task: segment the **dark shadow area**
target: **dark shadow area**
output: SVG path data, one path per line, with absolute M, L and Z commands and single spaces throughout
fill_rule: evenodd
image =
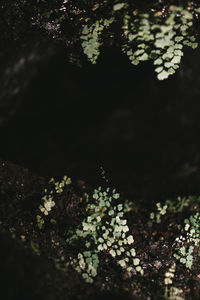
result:
M 151 64 L 143 63 L 136 67 L 132 66 L 126 57 L 122 55 L 120 50 L 104 49 L 97 65 L 88 65 L 81 69 L 74 67 L 67 62 L 65 49 L 57 47 L 55 55 L 39 64 L 36 76 L 23 96 L 22 104 L 16 115 L 0 129 L 1 141 L 0 155 L 4 158 L 24 166 L 44 176 L 62 176 L 66 174 L 76 180 L 81 179 L 94 186 L 100 185 L 100 165 L 104 168 L 110 184 L 116 186 L 118 190 L 127 196 L 156 201 L 179 195 L 200 193 L 199 181 L 200 145 L 199 133 L 200 125 L 199 116 L 200 110 L 198 84 L 198 77 L 194 65 L 197 58 L 192 50 L 186 53 L 180 71 L 169 79 L 161 82 L 157 80 Z M 191 73 L 190 66 L 194 67 Z

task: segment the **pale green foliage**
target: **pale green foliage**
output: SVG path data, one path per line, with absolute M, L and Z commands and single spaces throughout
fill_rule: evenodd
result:
M 42 229 L 42 228 L 44 224 L 44 219 L 39 215 L 36 216 L 37 224 L 38 228 L 41 229 Z
M 104 29 L 105 28 L 109 27 L 109 25 L 115 20 L 112 18 L 110 19 L 102 19 L 98 20 L 94 23 L 91 25 L 87 25 L 89 24 L 84 25 L 81 36 L 82 43 L 81 44 L 84 52 L 92 63 L 93 64 L 95 64 L 100 53 L 99 49 L 100 45 L 100 40 L 99 42 L 100 36 L 101 34 Z
M 165 203 L 162 207 L 160 203 L 161 202 L 157 203 L 156 204 L 157 208 L 157 212 L 156 213 L 152 212 L 150 214 L 150 219 L 157 221 L 155 222 L 157 223 L 161 223 L 161 215 L 165 215 L 167 211 L 167 207 L 168 207 Z
M 102 252 L 108 256 L 114 258 L 120 267 L 126 269 L 130 272 L 143 274 L 143 271 L 140 265 L 140 260 L 136 256 L 136 250 L 130 246 L 134 243 L 133 237 L 129 232 L 129 228 L 127 224 L 127 221 L 124 217 L 123 204 L 118 204 L 119 194 L 114 190 L 111 191 L 108 187 L 105 192 L 100 187 L 94 190 L 93 197 L 94 203 L 89 203 L 86 208 L 87 216 L 78 227 L 75 231 L 75 233 L 68 237 L 67 242 L 73 244 L 78 239 L 83 239 L 84 243 L 84 248 L 82 252 L 78 254 L 78 259 L 74 258 L 71 262 L 71 264 L 78 272 L 82 273 L 82 277 L 89 283 L 93 282 L 93 278 L 97 275 L 99 263 L 99 253 Z
M 57 182 L 53 179 L 55 178 L 51 178 L 49 182 L 50 184 L 51 182 L 54 186 L 54 188 L 56 192 L 57 193 L 59 194 L 63 192 L 63 188 L 66 186 L 71 184 L 71 178 L 70 178 L 65 175 L 64 177 L 63 175 L 63 179 L 59 182 L 59 181 Z M 51 190 L 50 193 L 51 195 Z
M 155 71 L 159 80 L 166 79 L 178 69 L 183 55 L 183 47 L 184 45 L 192 47 L 194 50 L 198 45 L 194 36 L 190 31 L 193 25 L 193 15 L 188 10 L 178 6 L 171 6 L 168 17 L 164 18 L 149 13 L 141 14 L 134 10 L 130 15 L 129 5 L 125 2 L 120 3 L 113 5 L 113 16 L 109 19 L 104 19 L 96 20 L 93 24 L 89 25 L 90 19 L 86 20 L 87 24 L 83 26 L 81 36 L 82 46 L 84 52 L 92 63 L 95 64 L 100 52 L 100 36 L 104 29 L 109 27 L 113 22 L 117 22 L 119 18 L 119 13 L 121 13 L 123 20 L 122 29 L 125 40 L 124 44 L 122 46 L 122 51 L 127 54 L 132 64 L 137 65 L 143 61 L 152 60 L 155 67 Z
M 54 203 L 52 195 L 46 195 L 42 197 L 43 202 L 43 206 L 42 203 L 39 208 L 41 212 L 45 215 L 48 215 L 51 210 L 55 205 L 55 201 Z
M 167 270 L 169 271 L 165 272 L 165 276 L 164 283 L 166 285 L 172 284 L 173 282 L 174 275 L 176 270 L 176 265 L 175 263 Z
M 180 196 L 173 200 L 166 200 L 162 207 L 160 203 L 156 203 L 157 211 L 155 212 L 151 212 L 150 215 L 150 219 L 154 220 L 157 223 L 161 223 L 161 216 L 165 214 L 167 213 L 165 212 L 176 214 L 182 212 L 184 208 L 189 206 L 190 205 L 191 205 L 197 201 L 200 201 L 200 197 L 189 196 L 185 197 L 180 197 Z
M 186 299 L 180 296 L 183 292 L 183 290 L 175 287 L 173 286 L 166 285 L 165 288 L 165 292 L 164 299 L 169 300 L 184 300 Z
M 170 15 L 166 19 L 164 25 L 157 17 L 157 23 L 153 22 L 152 21 L 149 14 L 140 14 L 139 16 L 131 17 L 127 14 L 124 18 L 124 35 L 128 38 L 128 43 L 124 45 L 123 50 L 128 56 L 132 64 L 137 65 L 142 61 L 152 59 L 155 66 L 155 70 L 157 74 L 157 79 L 162 80 L 168 78 L 170 75 L 175 73 L 175 71 L 179 66 L 183 53 L 182 49 L 184 44 L 185 45 L 195 48 L 199 45 L 195 41 L 195 36 L 189 36 L 189 30 L 193 23 L 193 17 L 191 13 L 181 7 L 174 6 L 171 10 Z M 177 14 L 179 14 L 179 18 L 176 18 Z
M 43 227 L 44 223 L 44 217 L 47 216 L 48 216 L 52 209 L 55 205 L 54 197 L 54 193 L 59 194 L 61 194 L 66 186 L 71 184 L 71 179 L 66 176 L 63 176 L 62 180 L 60 182 L 56 182 L 53 177 L 49 180 L 49 184 L 52 184 L 52 190 L 51 188 L 48 192 L 46 188 L 44 191 L 44 195 L 42 198 L 42 204 L 40 204 L 39 209 L 43 217 L 42 217 L 39 215 L 36 216 L 36 219 L 39 230 L 40 229 Z
M 198 211 L 195 215 L 190 216 L 190 218 L 184 220 L 185 226 L 185 231 L 187 231 L 187 238 L 188 242 L 193 242 L 197 246 L 200 241 L 200 215 Z
M 177 259 L 188 268 L 191 269 L 193 264 L 193 255 L 194 247 L 199 245 L 200 241 L 200 215 L 198 211 L 195 215 L 190 216 L 190 218 L 184 220 L 185 225 L 184 228 L 185 237 L 183 237 L 183 235 L 179 236 L 176 240 L 177 243 L 176 252 L 173 256 Z
M 124 205 L 124 212 L 129 212 L 134 210 L 137 214 L 138 210 L 138 208 L 136 203 L 127 199 L 124 201 L 123 207 Z
M 118 3 L 113 6 L 113 10 L 116 11 L 121 10 L 124 6 L 128 5 L 125 3 Z
M 177 248 L 176 247 L 177 252 L 175 254 L 174 252 L 174 257 L 178 260 L 183 264 L 187 267 L 185 268 L 191 269 L 193 264 L 193 252 L 194 248 L 193 246 L 189 246 L 188 250 L 186 245 L 185 247 L 183 244 L 184 241 L 180 236 L 179 240 L 177 240 L 179 244 Z M 182 245 L 180 248 L 180 244 L 182 244 Z
M 193 264 L 194 257 L 193 256 L 193 252 L 195 247 L 199 246 L 200 240 L 200 213 L 198 212 L 188 218 L 184 220 L 185 225 L 183 229 L 181 230 L 183 233 L 175 239 L 176 245 L 174 256 L 178 261 L 186 266 L 186 268 L 191 269 Z M 150 219 L 156 223 L 160 224 L 162 220 L 162 216 L 167 213 L 171 213 L 176 214 L 181 213 L 185 207 L 191 206 L 195 204 L 196 209 L 197 207 L 195 202 L 200 200 L 199 198 L 191 196 L 183 197 L 184 198 L 179 197 L 173 201 L 167 199 L 163 205 L 159 203 L 156 204 L 157 208 L 157 212 L 150 212 Z M 166 284 L 170 284 L 172 283 L 170 278 L 166 278 Z M 179 229 L 181 229 L 181 225 L 178 225 Z
M 165 203 L 168 207 L 168 211 L 171 213 L 177 213 L 182 212 L 182 210 L 186 207 L 187 207 L 193 203 L 191 202 L 194 202 L 197 198 L 192 196 L 182 197 L 178 196 L 176 200 L 170 201 L 172 200 L 166 200 Z

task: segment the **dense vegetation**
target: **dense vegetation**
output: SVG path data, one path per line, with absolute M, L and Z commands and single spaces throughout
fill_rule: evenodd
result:
M 149 296 L 154 299 L 198 299 L 199 270 L 199 242 L 200 238 L 199 219 L 199 197 L 185 197 L 166 201 L 164 204 L 157 203 L 150 213 L 142 204 L 132 201 L 124 201 L 116 191 L 107 187 L 100 187 L 94 191 L 84 185 L 75 185 L 65 175 L 61 181 L 56 181 L 52 178 L 48 182 L 14 165 L 1 161 L 1 237 L 8 233 L 16 242 L 12 245 L 18 249 L 30 249 L 34 255 L 39 256 L 44 260 L 48 258 L 49 266 L 46 270 L 49 282 L 56 279 L 56 283 L 59 287 L 59 299 L 92 299 L 107 292 L 112 293 L 114 288 L 116 293 L 135 299 L 145 299 Z M 39 296 L 41 291 L 37 290 L 42 286 L 37 286 L 31 297 Z M 58 287 L 53 284 L 55 290 L 50 299 L 55 299 Z M 68 288 L 64 288 L 63 280 L 67 282 Z M 41 288 L 44 294 L 45 286 Z M 13 170 L 16 174 L 13 179 Z M 48 296 L 50 291 L 45 291 Z M 53 268 L 51 261 L 55 264 Z M 73 272 L 77 272 L 78 276 Z
M 34 38 L 39 39 L 50 39 L 54 42 L 60 42 L 65 43 L 68 56 L 70 61 L 80 66 L 84 61 L 83 52 L 92 63 L 95 64 L 100 53 L 100 48 L 104 46 L 111 46 L 120 47 L 125 54 L 127 54 L 132 64 L 137 65 L 143 61 L 152 60 L 159 80 L 165 79 L 172 75 L 179 66 L 185 45 L 195 49 L 198 45 L 198 22 L 200 10 L 199 6 L 193 1 L 154 1 L 147 4 L 143 5 L 137 1 L 75 1 L 56 1 L 48 3 L 44 1 L 36 1 L 28 2 L 27 1 L 15 1 L 14 5 L 10 5 L 8 0 L 1 5 L 3 16 L 2 23 L 3 33 L 0 40 L 4 42 L 4 47 L 10 47 L 11 40 L 14 40 L 19 47 L 28 41 Z

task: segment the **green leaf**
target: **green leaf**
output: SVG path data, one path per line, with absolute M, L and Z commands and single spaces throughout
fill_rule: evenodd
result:
M 117 3 L 119 4 L 115 4 L 113 7 L 113 10 L 116 11 L 121 10 L 125 5 L 125 3 Z
M 179 64 L 181 60 L 181 56 L 174 56 L 174 57 L 171 61 L 172 64 Z
M 157 67 L 155 70 L 155 72 L 160 73 L 163 69 L 162 65 L 161 67 Z M 151 219 L 155 217 L 152 215 L 152 217 L 150 217 Z M 152 214 L 154 213 L 150 213 Z
M 103 234 L 103 238 L 106 240 L 108 237 L 109 232 L 107 231 Z
M 173 69 L 178 69 L 179 67 L 179 65 L 175 64 L 174 66 L 173 64 Z
M 105 203 L 107 207 L 110 207 L 110 202 L 109 201 L 105 201 L 107 202 Z
M 129 258 L 127 256 L 125 259 L 126 262 L 129 262 Z
M 163 65 L 167 68 L 169 68 L 173 67 L 173 63 L 169 62 L 167 62 Z M 161 211 L 160 213 L 162 214 Z
M 89 248 L 91 244 L 90 242 L 86 242 L 86 244 L 85 244 L 87 248 Z
M 137 35 L 135 34 L 131 34 L 131 33 L 128 35 L 129 41 L 133 41 L 136 37 L 137 39 Z M 130 31 L 127 31 L 127 35 L 129 32 Z M 125 31 L 124 33 L 126 34 Z
M 136 269 L 137 272 L 140 272 L 142 270 L 141 266 L 137 266 Z
M 123 231 L 124 232 L 128 232 L 129 231 L 129 227 L 126 225 L 121 227 Z
M 93 198 L 97 200 L 98 199 L 98 195 L 99 194 L 95 193 L 93 194 Z
M 129 237 L 128 235 L 127 241 L 129 245 L 133 243 L 134 242 L 133 237 L 131 234 Z
M 183 40 L 183 37 L 181 36 L 176 36 L 175 38 L 175 42 L 179 42 Z
M 184 39 L 183 44 L 188 46 L 192 44 L 187 40 L 185 40 Z
M 87 257 L 89 258 L 86 258 L 86 263 L 88 264 L 92 262 L 92 258 L 91 257 Z
M 101 217 L 99 216 L 96 217 L 97 222 L 100 222 L 101 221 Z
M 175 73 L 175 70 L 173 68 L 169 68 L 167 72 L 171 75 Z
M 148 60 L 148 55 L 149 54 L 145 53 L 143 55 L 138 57 L 140 61 L 144 61 Z
M 121 223 L 122 225 L 126 225 L 127 224 L 127 220 L 122 220 Z
M 90 278 L 89 277 L 87 273 L 83 273 L 82 276 L 84 279 Z
M 170 46 L 167 50 L 167 53 L 174 53 L 174 52 L 175 47 L 174 46 Z
M 161 65 L 163 62 L 164 61 L 160 58 L 159 58 L 154 61 L 154 65 Z
M 135 50 L 134 55 L 136 55 L 137 56 L 144 53 L 145 50 L 144 49 L 140 49 L 136 51 Z
M 168 78 L 169 76 L 168 72 L 164 70 L 162 72 L 157 75 L 157 77 L 159 80 L 163 80 Z
M 115 250 L 111 249 L 109 252 L 113 258 L 114 256 L 115 258 L 116 254 Z
M 117 251 L 117 255 L 121 255 L 121 252 L 118 248 Z
M 123 212 L 119 212 L 116 214 L 120 217 L 123 217 L 124 212 L 123 214 Z
M 122 204 L 118 204 L 120 205 L 117 205 L 118 211 L 121 211 L 123 209 L 123 205 Z
M 99 203 L 101 207 L 105 207 L 105 203 L 106 204 L 104 200 L 100 200 L 100 202 Z
M 90 251 L 87 251 L 83 252 L 83 255 L 86 257 L 90 257 L 91 256 L 91 252 Z
M 183 255 L 185 255 L 186 251 L 185 247 L 181 247 L 180 249 L 180 253 Z
M 131 63 L 134 65 L 138 65 L 139 64 L 139 60 L 135 59 L 130 61 L 132 62 Z
M 107 249 L 108 248 L 106 243 L 105 244 L 104 242 L 103 247 L 106 251 Z
M 185 258 L 181 258 L 180 261 L 181 263 L 185 264 L 186 263 L 186 259 Z
M 115 215 L 114 214 L 114 210 L 111 210 L 108 212 L 109 216 Z
M 86 25 L 85 25 L 82 31 L 82 34 L 87 35 L 89 32 L 88 26 Z
M 88 216 L 87 218 L 87 222 L 90 223 L 92 220 L 91 216 Z
M 175 49 L 174 54 L 178 56 L 183 56 L 183 52 L 180 50 L 176 50 Z
M 121 267 L 124 267 L 126 264 L 125 260 L 121 260 L 119 261 L 118 262 Z
M 130 50 L 125 53 L 129 56 L 131 56 L 133 54 L 132 50 Z
M 175 24 L 174 27 L 174 29 L 179 29 L 181 25 L 182 24 Z
M 157 48 L 162 48 L 162 49 L 169 45 L 169 41 L 166 40 L 168 39 L 162 38 L 161 39 L 157 39 L 154 44 Z
M 99 244 L 97 248 L 100 252 L 101 251 L 105 249 L 104 248 L 102 244 Z
M 198 43 L 192 43 L 191 47 L 194 49 L 196 49 L 198 47 Z
M 180 27 L 181 31 L 185 31 L 189 28 L 188 27 L 187 25 L 183 25 Z
M 110 247 L 112 245 L 110 241 L 108 239 L 107 244 L 107 246 Z
M 113 196 L 114 199 L 118 199 L 120 196 L 120 194 L 118 193 L 114 193 Z
M 134 260 L 133 258 L 133 263 L 135 266 L 139 265 L 140 261 L 140 259 L 139 258 L 135 258 Z
M 101 244 L 102 243 L 104 242 L 104 239 L 100 237 L 98 240 Z
M 188 255 L 187 257 L 187 261 L 193 261 L 193 256 L 192 255 Z
M 122 246 L 123 242 L 124 241 L 120 240 L 118 242 L 119 246 Z
M 147 46 L 143 43 L 141 44 L 140 45 L 139 43 L 138 48 L 145 48 Z
M 134 248 L 133 247 L 130 251 L 131 255 L 134 257 L 136 254 L 136 252 Z
M 176 49 L 182 49 L 183 47 L 183 45 L 181 44 L 175 44 L 174 47 Z

